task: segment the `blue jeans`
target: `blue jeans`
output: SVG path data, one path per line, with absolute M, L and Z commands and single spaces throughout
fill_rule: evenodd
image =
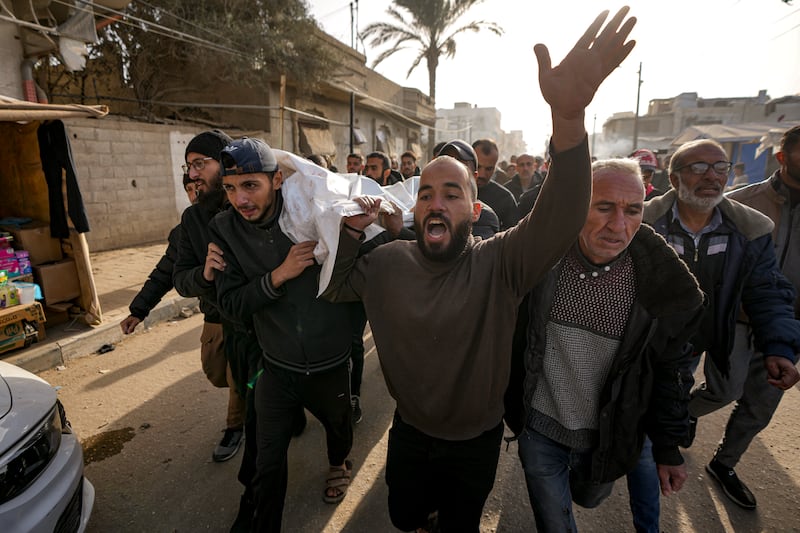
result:
M 657 471 L 657 467 L 652 454 L 652 441 L 646 437 L 639 460 L 635 468 L 627 476 L 630 508 L 633 516 L 634 527 L 637 533 L 659 533 L 660 501 L 660 483 Z
M 582 507 L 594 508 L 610 495 L 614 483 L 592 483 L 591 478 L 591 450 L 572 449 L 556 442 L 527 427 L 520 436 L 518 443 L 518 451 L 525 475 L 528 492 L 538 532 L 543 533 L 552 532 L 577 531 L 572 506 L 573 501 Z

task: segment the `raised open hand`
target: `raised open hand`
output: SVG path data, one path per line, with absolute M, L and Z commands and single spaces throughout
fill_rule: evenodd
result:
M 598 33 L 610 12 L 604 11 L 598 16 L 559 65 L 552 69 L 550 55 L 546 46 L 538 43 L 534 48 L 539 65 L 539 79 L 542 95 L 551 107 L 554 118 L 561 118 L 569 120 L 582 119 L 585 108 L 590 103 L 603 80 L 626 58 L 635 46 L 635 41 L 625 42 L 637 20 L 632 17 L 623 22 L 629 10 L 627 6 L 620 9 L 599 34 Z

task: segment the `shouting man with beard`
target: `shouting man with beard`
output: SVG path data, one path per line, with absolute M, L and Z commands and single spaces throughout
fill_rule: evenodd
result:
M 598 17 L 558 67 L 552 68 L 546 46 L 536 45 L 541 92 L 551 107 L 553 121 L 552 152 L 554 161 L 535 210 L 515 227 L 486 240 L 477 240 L 469 233 L 480 212 L 475 182 L 464 164 L 448 156 L 438 157 L 422 170 L 414 216 L 417 242 L 394 241 L 356 259 L 364 228 L 377 219 L 379 199 L 360 198 L 366 214 L 344 218 L 333 276 L 324 297 L 337 301 L 362 300 L 367 311 L 387 385 L 397 404 L 388 444 L 386 479 L 389 489 L 389 512 L 394 526 L 404 531 L 428 531 L 430 517 L 437 516 L 440 531 L 478 532 L 483 506 L 493 485 L 503 431 L 503 397 L 509 380 L 511 344 L 517 308 L 524 295 L 550 270 L 576 239 L 588 211 L 591 171 L 583 114 L 602 81 L 629 54 L 635 43 L 624 43 L 636 20 L 623 21 L 629 9 L 623 7 L 601 32 L 607 13 Z M 395 232 L 401 225 L 395 216 L 384 222 Z

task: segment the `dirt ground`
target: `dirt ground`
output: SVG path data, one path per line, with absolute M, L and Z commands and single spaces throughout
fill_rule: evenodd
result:
M 227 391 L 210 386 L 199 368 L 200 316 L 160 324 L 149 331 L 128 337 L 111 352 L 70 361 L 66 369 L 43 372 L 41 376 L 56 387 L 86 451 L 86 474 L 98 491 L 89 531 L 95 532 L 120 531 L 227 531 L 235 516 L 241 488 L 236 481 L 239 457 L 226 463 L 214 464 L 209 457 L 224 424 Z M 746 511 L 729 502 L 703 469 L 722 433 L 729 408 L 701 419 L 695 444 L 685 455 L 691 476 L 680 494 L 662 500 L 661 529 L 666 532 L 721 532 L 800 531 L 800 390 L 788 390 L 771 426 L 756 439 L 736 471 L 758 497 L 758 510 Z M 394 405 L 386 390 L 372 342 L 369 336 L 363 390 L 364 421 L 357 426 L 352 456 L 355 466 L 354 482 L 344 502 L 337 506 L 324 505 L 321 498 L 325 465 L 323 430 L 312 418 L 305 433 L 293 442 L 290 452 L 290 480 L 284 515 L 284 531 L 369 532 L 393 531 L 387 515 L 384 471 L 386 440 Z M 487 532 L 536 531 L 514 443 L 501 456 L 495 486 L 485 508 L 481 530 Z M 610 498 L 596 510 L 576 510 L 580 531 L 601 533 L 632 531 L 625 484 L 618 481 Z

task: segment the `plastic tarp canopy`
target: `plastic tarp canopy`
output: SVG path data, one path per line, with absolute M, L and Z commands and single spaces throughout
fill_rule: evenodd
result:
M 318 241 L 314 252 L 317 262 L 322 265 L 318 295 L 325 291 L 330 280 L 337 251 L 342 218 L 364 212 L 353 198 L 364 195 L 378 196 L 390 201 L 401 210 L 405 225 L 411 225 L 419 182 L 419 176 L 385 187 L 381 186 L 371 178 L 354 174 L 336 174 L 316 165 L 310 161 L 291 153 L 275 149 L 274 153 L 284 176 L 281 188 L 284 204 L 279 220 L 281 230 L 295 243 L 307 241 Z M 376 222 L 365 229 L 365 236 L 368 241 L 384 231 Z M 380 208 L 387 212 L 393 212 L 393 208 L 384 201 Z

